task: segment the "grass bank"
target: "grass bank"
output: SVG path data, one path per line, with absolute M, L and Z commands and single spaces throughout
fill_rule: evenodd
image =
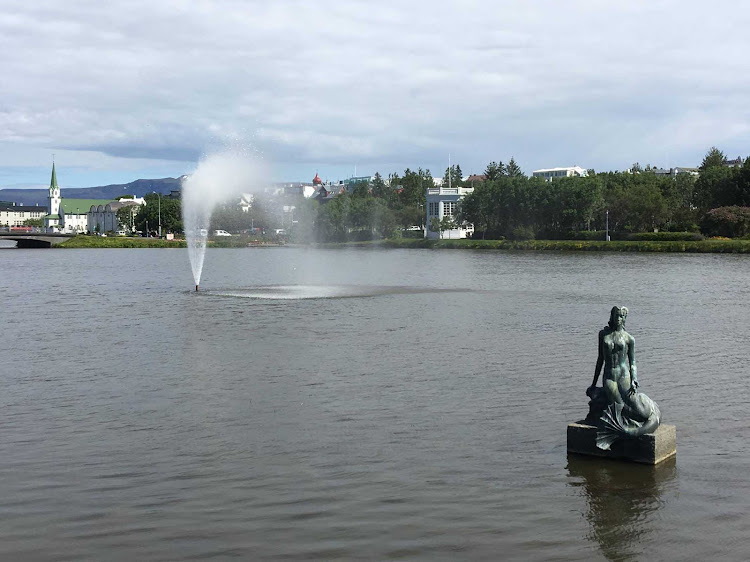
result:
M 59 248 L 186 248 L 186 240 L 167 240 L 155 238 L 131 237 L 119 236 L 107 237 L 80 235 L 69 239 L 62 243 L 52 247 Z M 261 241 L 245 237 L 234 236 L 218 238 L 214 240 L 207 240 L 207 246 L 214 248 L 232 248 L 247 247 L 250 243 L 255 247 L 270 247 L 282 245 L 277 242 L 269 241 Z
M 750 240 L 711 239 L 698 241 L 611 241 L 535 240 L 520 241 L 500 240 L 445 239 L 441 240 L 414 239 L 391 239 L 383 241 L 383 245 L 396 248 L 477 249 L 529 251 L 599 251 L 622 252 L 662 252 L 685 253 L 750 253 Z
M 326 247 L 373 247 L 447 249 L 476 249 L 522 251 L 598 251 L 621 252 L 711 253 L 750 253 L 750 240 L 711 239 L 696 241 L 612 241 L 536 240 L 520 241 L 496 240 L 448 239 L 438 240 L 416 239 L 390 239 L 378 241 L 333 243 L 320 245 Z M 79 236 L 67 240 L 53 248 L 183 248 L 187 245 L 184 240 L 170 241 L 152 238 Z M 208 241 L 210 247 L 247 247 L 247 240 L 235 240 Z
M 131 237 L 122 237 L 124 236 L 111 237 L 89 236 L 80 235 L 69 239 L 53 248 L 159 248 L 185 248 L 187 243 L 183 240 L 167 240 L 155 238 Z

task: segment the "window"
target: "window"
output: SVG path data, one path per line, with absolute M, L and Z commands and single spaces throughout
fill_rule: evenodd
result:
M 439 211 L 438 202 L 430 202 L 429 205 L 429 215 L 432 216 L 437 216 L 439 215 Z
M 453 217 L 456 212 L 456 202 L 450 201 L 443 201 L 443 216 Z

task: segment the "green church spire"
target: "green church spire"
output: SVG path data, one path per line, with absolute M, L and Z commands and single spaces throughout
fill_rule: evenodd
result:
M 50 189 L 58 189 L 58 186 L 56 176 L 55 165 L 53 161 L 53 165 L 51 178 Z

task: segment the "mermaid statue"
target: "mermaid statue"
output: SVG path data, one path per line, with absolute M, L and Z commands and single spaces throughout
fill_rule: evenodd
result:
M 615 306 L 611 311 L 609 324 L 598 333 L 598 355 L 593 382 L 586 392 L 591 400 L 589 404 L 590 409 L 586 422 L 598 427 L 596 440 L 597 448 L 608 450 L 617 439 L 635 438 L 656 431 L 661 421 L 661 415 L 657 404 L 639 390 L 634 348 L 634 339 L 625 329 L 628 308 Z M 602 367 L 604 367 L 602 388 L 596 386 Z

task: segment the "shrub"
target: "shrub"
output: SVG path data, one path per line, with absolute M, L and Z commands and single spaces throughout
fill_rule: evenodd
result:
M 526 226 L 520 226 L 513 229 L 510 237 L 514 240 L 534 240 L 535 236 L 534 230 L 530 227 Z
M 606 231 L 602 230 L 597 231 L 578 231 L 569 233 L 567 239 L 572 240 L 606 240 Z
M 643 233 L 633 233 L 628 235 L 626 239 L 636 241 L 699 241 L 705 239 L 700 233 L 692 232 L 645 232 Z
M 750 233 L 750 207 L 731 206 L 714 208 L 705 214 L 701 223 L 701 229 L 703 233 L 709 236 L 720 236 L 734 238 L 742 237 Z

